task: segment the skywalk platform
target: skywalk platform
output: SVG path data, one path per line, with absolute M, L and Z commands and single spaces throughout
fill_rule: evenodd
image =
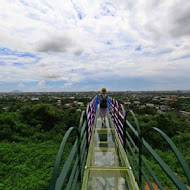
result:
M 183 182 L 180 178 L 157 153 L 143 137 L 138 121 L 132 110 L 125 111 L 124 106 L 112 97 L 108 97 L 107 106 L 108 104 L 108 112 L 105 124 L 103 126 L 99 114 L 99 107 L 98 98 L 96 95 L 87 106 L 86 111 L 82 112 L 78 127 L 70 127 L 65 134 L 61 143 L 56 159 L 53 170 L 49 187 L 49 190 L 60 190 L 64 189 L 69 190 L 79 189 L 86 190 L 135 190 L 144 189 L 145 182 L 151 190 L 155 190 L 153 183 L 157 185 L 156 189 L 164 190 L 166 185 L 161 183 L 162 179 L 157 174 L 161 171 L 166 178 L 176 189 L 187 190 L 190 184 L 190 171 L 188 166 L 180 152 L 170 138 L 162 131 L 158 128 L 154 127 L 150 127 L 149 129 L 159 134 L 172 150 L 181 166 L 187 181 Z M 67 140 L 74 131 L 77 137 L 67 158 L 62 167 L 62 158 Z M 161 170 L 158 171 L 151 167 L 147 161 L 150 157 L 155 161 L 157 165 Z M 129 115 L 134 119 L 135 128 L 128 119 Z M 145 150 L 149 156 L 143 155 L 142 150 Z
M 96 118 L 95 120 L 94 127 L 90 144 L 84 176 L 83 181 L 82 189 L 84 190 L 88 189 L 89 190 L 119 190 L 128 190 L 134 189 L 138 190 L 139 189 L 134 177 L 126 154 L 119 140 L 118 136 L 111 120 L 108 115 L 105 122 L 102 127 L 102 122 L 100 118 L 97 110 Z

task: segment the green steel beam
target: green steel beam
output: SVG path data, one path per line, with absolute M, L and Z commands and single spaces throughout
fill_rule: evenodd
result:
M 81 176 L 85 175 L 84 174 L 85 168 L 86 159 L 82 161 L 81 168 L 82 168 L 81 171 Z M 84 155 L 84 158 L 87 158 L 87 150 Z
M 148 177 L 143 169 L 142 168 L 142 173 L 148 184 L 151 190 L 155 190 L 154 189 Z M 126 142 L 132 154 L 135 159 L 136 163 L 139 164 L 138 161 L 139 163 L 139 161 L 136 155 L 135 155 L 129 142 L 126 140 Z M 143 187 L 144 186 L 140 187 L 143 188 Z
M 161 158 L 151 147 L 142 137 L 142 140 L 143 144 L 148 151 L 149 151 L 156 161 L 161 167 L 163 170 L 173 182 L 176 186 L 178 188 L 181 190 L 188 190 L 184 183 L 178 179 L 178 178 L 169 167 Z M 128 120 L 126 120 L 127 125 L 128 125 L 135 135 L 138 137 L 138 133 L 132 126 Z
M 131 161 L 130 155 L 127 149 L 126 148 L 126 153 L 131 166 L 136 177 L 138 180 L 138 175 L 132 160 Z
M 74 179 L 71 190 L 74 190 L 76 187 L 78 181 L 78 177 L 80 172 L 78 169 L 79 168 L 77 168 Z
M 87 121 L 85 120 L 82 126 L 81 131 L 81 135 L 80 133 L 81 137 L 82 137 L 84 133 L 84 132 L 86 129 L 87 125 Z
M 80 143 L 80 149 L 82 150 L 85 142 L 87 141 L 86 138 L 86 131 L 85 131 L 82 141 Z
M 79 123 L 79 131 L 81 131 L 81 129 L 83 122 L 85 118 L 85 111 L 82 111 Z
M 130 112 L 131 113 L 133 117 L 137 128 L 138 136 L 139 151 L 139 186 L 142 187 L 142 177 L 141 179 L 142 173 L 142 135 L 138 120 L 137 119 L 135 115 L 131 109 Z M 125 134 L 125 131 L 124 132 Z
M 79 159 L 78 155 L 77 157 L 74 164 L 70 177 L 66 187 L 66 190 L 70 190 L 73 180 L 74 177 L 76 172 L 79 160 Z
M 64 165 L 58 178 L 57 179 L 55 189 L 57 190 L 61 190 L 63 186 L 65 180 L 68 172 L 70 168 L 74 157 L 78 149 L 77 150 L 78 146 L 78 143 L 79 145 L 78 139 L 77 139 L 74 144 L 72 149 Z
M 62 159 L 62 155 L 65 147 L 65 145 L 70 134 L 73 130 L 77 131 L 78 136 L 79 136 L 79 132 L 77 128 L 73 127 L 72 127 L 68 129 L 62 141 L 58 152 L 54 166 L 52 175 L 49 188 L 47 189 L 52 190 L 56 189 L 55 188 L 57 177 L 60 164 Z
M 188 182 L 190 186 L 190 171 L 188 166 L 185 161 L 183 156 L 182 155 L 178 150 L 174 143 L 172 141 L 164 132 L 159 129 L 155 127 L 152 128 L 155 130 L 162 135 L 162 136 L 168 143 L 175 154 L 183 169 L 188 181 Z
M 143 157 L 142 155 L 142 160 L 148 170 L 152 176 L 155 182 L 160 189 L 160 190 L 164 190 L 163 186 L 162 185 L 159 180 L 150 166 Z M 136 146 L 129 133 L 126 131 L 126 134 L 132 144 L 137 152 L 138 154 L 139 152 L 139 150 L 137 146 Z M 127 142 L 127 139 L 126 140 Z

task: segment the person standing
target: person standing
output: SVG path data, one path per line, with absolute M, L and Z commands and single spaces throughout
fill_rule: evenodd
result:
M 102 88 L 101 92 L 100 90 L 99 99 L 100 104 L 99 109 L 99 115 L 101 118 L 102 122 L 102 126 L 104 125 L 106 116 L 107 114 L 107 101 L 108 97 L 106 88 Z

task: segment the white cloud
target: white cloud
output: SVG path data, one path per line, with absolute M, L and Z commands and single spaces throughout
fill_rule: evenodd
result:
M 44 81 L 43 89 L 46 88 L 45 81 L 67 81 L 63 88 L 80 89 L 80 86 L 85 85 L 89 89 L 91 84 L 86 85 L 84 82 L 93 80 L 92 86 L 96 82 L 98 87 L 102 85 L 101 80 L 111 80 L 116 76 L 123 79 L 128 77 L 136 79 L 142 77 L 149 79 L 155 80 L 159 77 L 164 78 L 170 77 L 172 79 L 183 77 L 185 82 L 190 80 L 189 75 L 190 70 L 188 62 L 190 58 L 190 29 L 188 24 L 190 15 L 190 4 L 189 0 L 170 0 L 166 1 L 162 0 L 144 1 L 139 0 L 135 1 L 131 0 L 110 0 L 106 1 L 96 0 L 67 1 L 55 0 L 55 2 L 34 0 L 35 1 L 10 1 L 2 0 L 0 3 L 0 48 L 7 48 L 19 52 L 27 52 L 35 55 L 30 57 L 20 56 L 13 54 L 7 55 L 0 50 L 0 81 L 5 82 L 17 82 Z M 140 46 L 141 50 L 137 51 Z

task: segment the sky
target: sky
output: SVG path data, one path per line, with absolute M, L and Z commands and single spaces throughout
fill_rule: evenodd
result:
M 96 0 L 0 0 L 0 92 L 9 92 L 15 90 L 19 90 L 24 92 L 55 91 L 97 91 L 104 87 L 109 91 L 142 90 L 181 90 L 190 89 L 190 0 L 184 0 Z

